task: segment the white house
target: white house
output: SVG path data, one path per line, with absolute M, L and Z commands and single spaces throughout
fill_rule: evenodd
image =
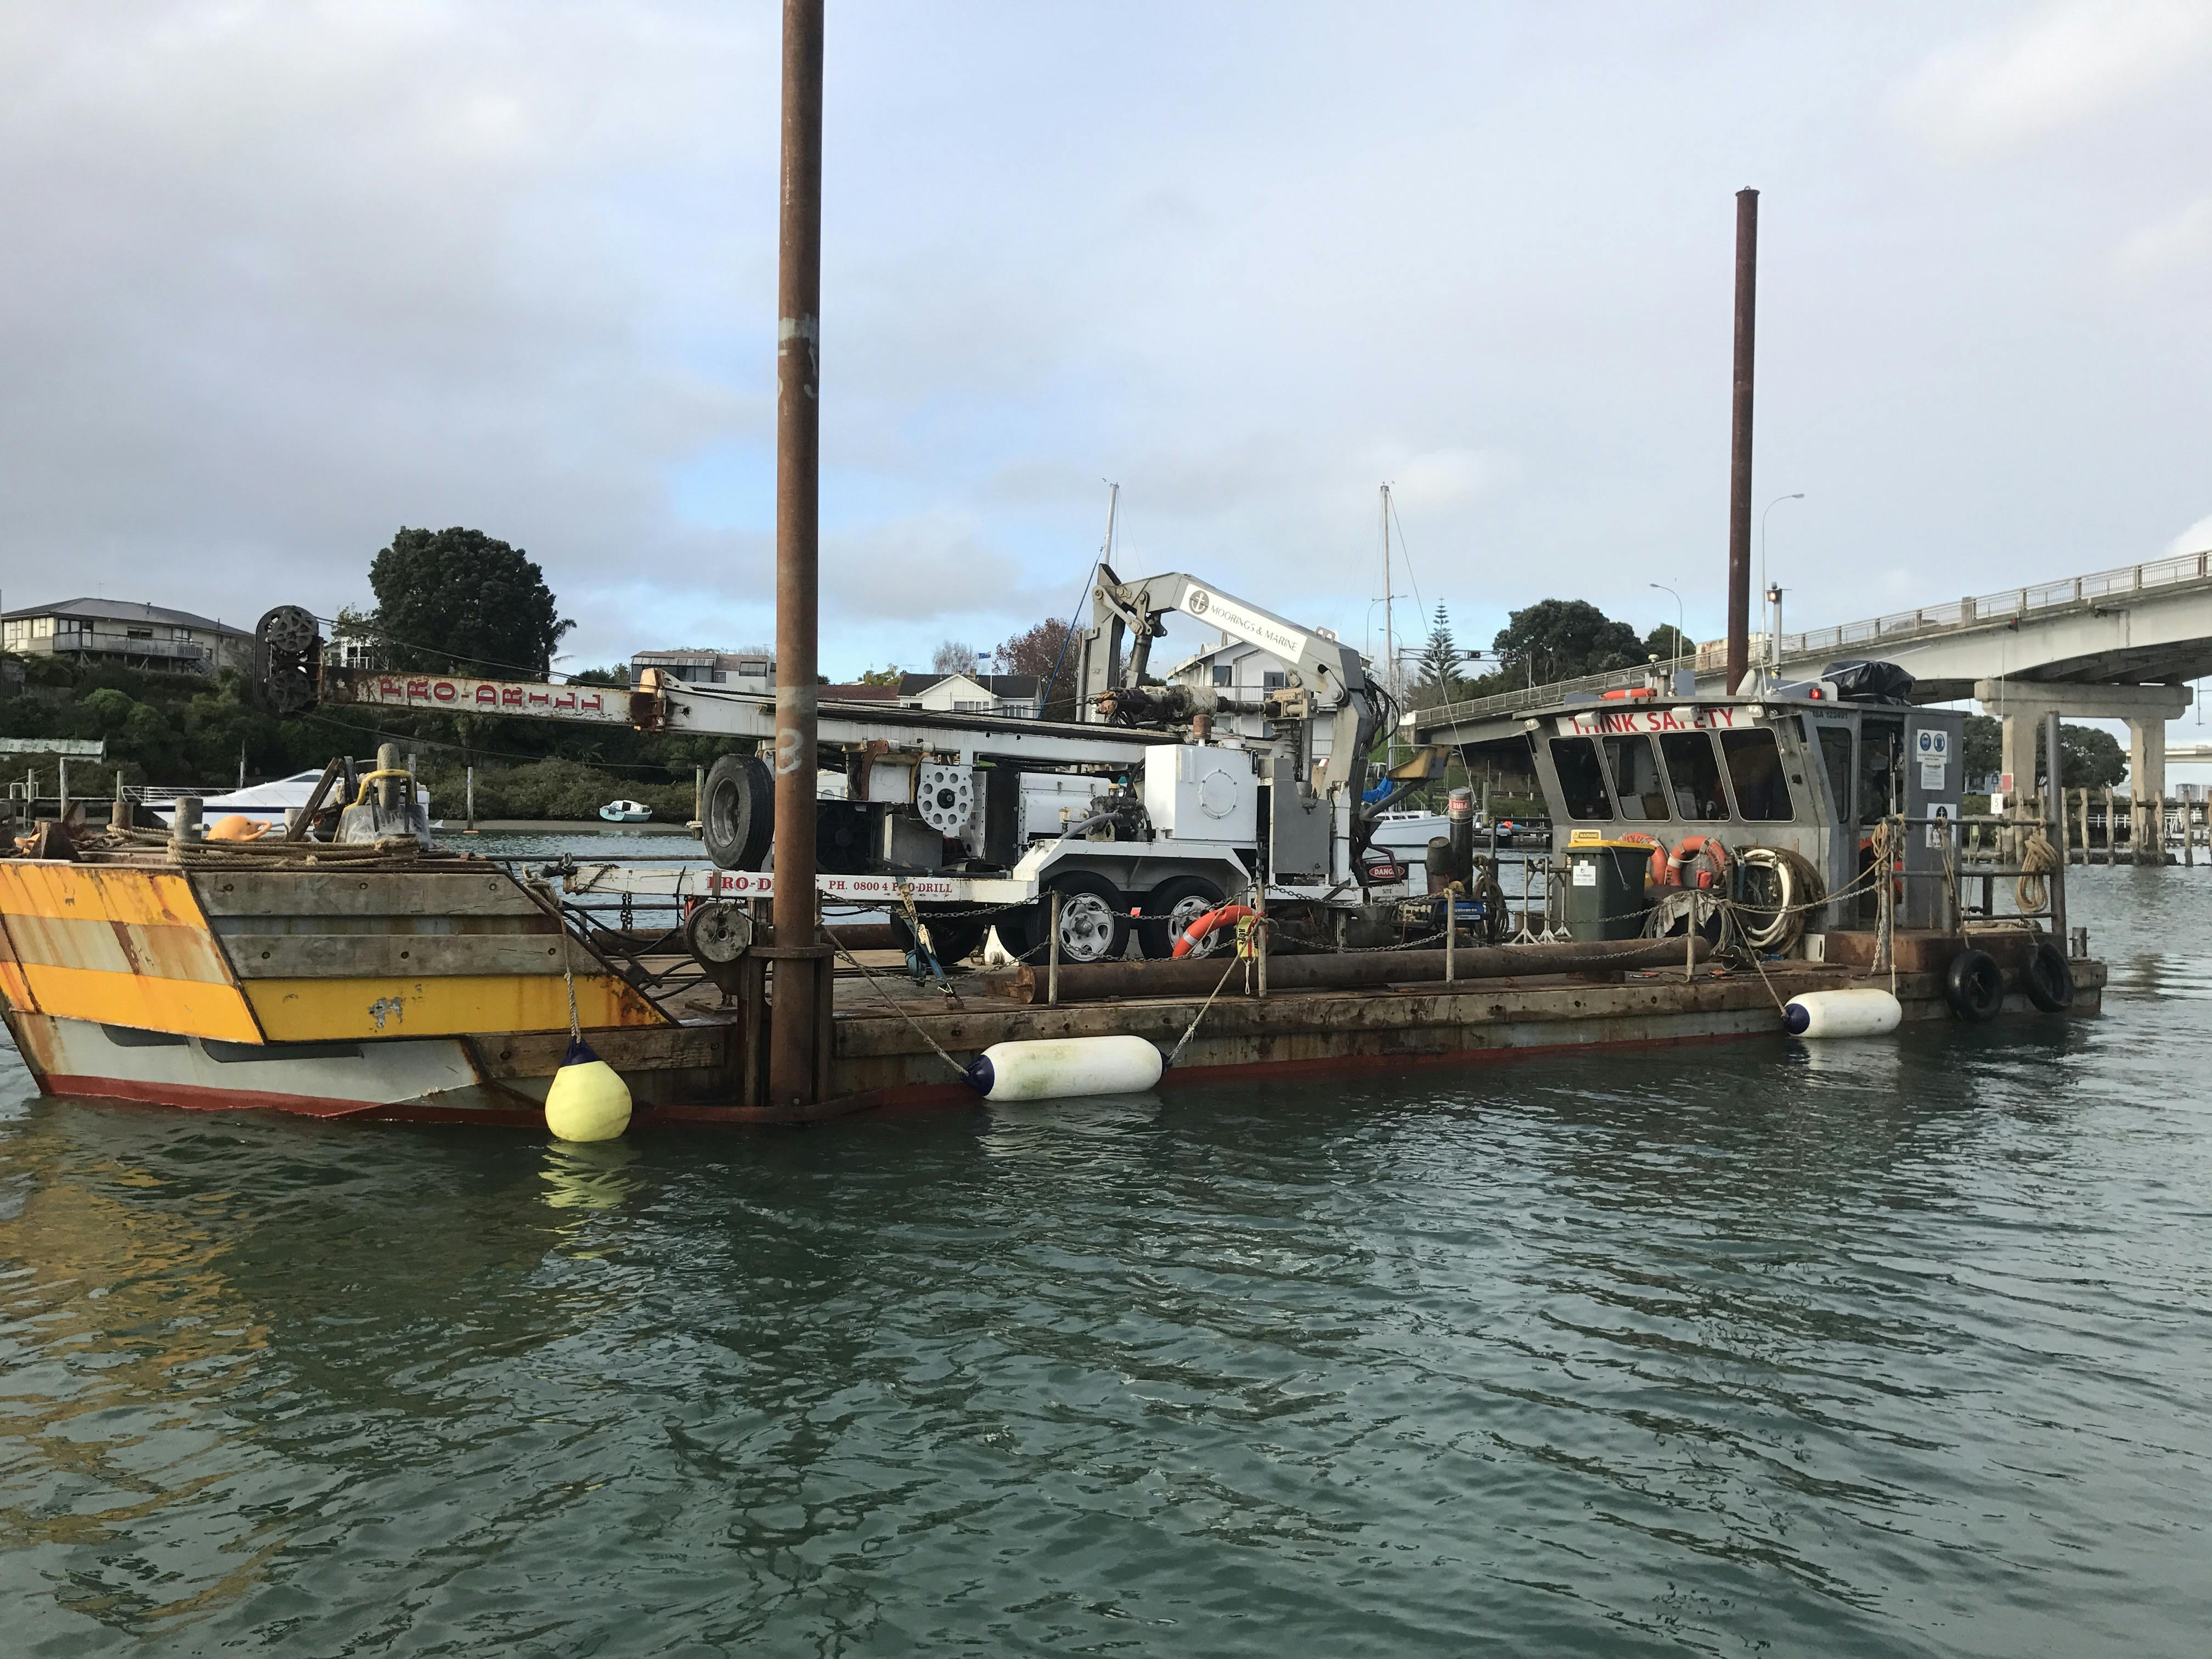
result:
M 1256 702 L 1267 692 L 1283 689 L 1288 684 L 1288 665 L 1279 658 L 1257 645 L 1233 641 L 1217 644 L 1176 664 L 1167 673 L 1169 682 L 1212 690 L 1235 699 Z
M 901 706 L 946 713 L 984 714 L 1034 719 L 1039 712 L 1039 685 L 1036 677 L 1028 675 L 908 673 L 902 676 L 897 690 Z

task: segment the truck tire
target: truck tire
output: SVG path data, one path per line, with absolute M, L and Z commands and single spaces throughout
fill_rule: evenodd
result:
M 1966 1023 L 1979 1024 L 1996 1018 L 2002 1009 L 2005 991 L 2002 971 L 1990 955 L 1972 947 L 1960 950 L 1951 960 L 1943 979 L 1944 996 L 1956 1015 Z
M 981 946 L 988 930 L 988 919 L 933 915 L 928 906 L 917 907 L 917 914 L 928 931 L 939 964 L 948 968 L 966 960 Z M 902 939 L 910 938 L 904 918 L 894 912 L 889 921 Z
M 756 757 L 731 754 L 718 758 L 708 770 L 702 793 L 702 836 L 706 852 L 718 868 L 756 872 L 763 868 L 774 838 L 774 781 L 764 762 Z
M 2030 957 L 2023 980 L 2023 988 L 2036 1008 L 2046 1012 L 2059 1012 L 2071 1006 L 2075 991 L 2069 961 L 2055 945 L 2047 939 L 2039 942 Z
M 1089 872 L 1068 871 L 1048 878 L 1036 903 L 1000 915 L 996 927 L 1007 950 L 1025 963 L 1042 965 L 1050 958 L 1046 929 L 1050 915 L 1050 894 L 1056 890 L 1061 896 L 1061 962 L 1086 963 L 1119 960 L 1126 951 L 1129 930 L 1127 899 L 1113 884 Z
M 1153 889 L 1143 902 L 1143 915 L 1135 924 L 1143 955 L 1148 961 L 1170 960 L 1175 942 L 1194 921 L 1224 902 L 1224 895 L 1218 884 L 1201 876 L 1187 876 L 1170 878 Z M 1234 929 L 1220 929 L 1211 934 L 1188 954 L 1193 958 L 1209 957 L 1234 947 Z

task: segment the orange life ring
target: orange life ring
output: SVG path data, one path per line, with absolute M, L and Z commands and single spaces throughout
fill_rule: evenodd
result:
M 1197 917 L 1176 940 L 1172 948 L 1172 959 L 1182 959 L 1201 942 L 1208 933 L 1219 926 L 1232 925 L 1237 921 L 1256 914 L 1249 907 L 1232 903 L 1220 906 Z
M 1652 848 L 1648 884 L 1655 888 L 1679 884 L 1679 878 L 1668 860 L 1668 850 L 1664 842 L 1656 836 L 1641 830 L 1623 831 L 1617 838 L 1621 841 L 1650 845 Z
M 1683 879 L 1684 866 L 1700 858 L 1711 867 L 1698 872 L 1694 885 L 1703 890 L 1713 886 L 1717 878 L 1725 878 L 1728 865 L 1728 853 L 1717 835 L 1691 835 L 1678 842 L 1668 858 L 1673 881 L 1669 884 L 1690 884 Z

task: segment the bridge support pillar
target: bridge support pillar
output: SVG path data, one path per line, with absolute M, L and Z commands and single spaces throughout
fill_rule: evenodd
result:
M 2131 795 L 2131 842 L 2136 859 L 2163 855 L 2161 807 L 2166 787 L 2166 727 L 2189 708 L 2193 694 L 2186 685 L 2164 684 L 2122 685 L 2084 683 L 1984 680 L 1976 683 L 1975 695 L 1985 713 L 2002 718 L 2002 769 L 2014 774 L 2016 790 L 2024 794 L 2033 791 L 2037 723 L 2051 713 L 2076 719 L 2124 720 L 2130 731 L 2130 775 Z
M 2011 775 L 2016 797 L 2033 792 L 2036 767 L 2037 737 L 2045 709 L 2008 704 L 2001 719 L 2000 772 Z
M 2166 792 L 2166 721 L 2163 717 L 2145 720 L 2129 720 L 2130 779 L 2131 795 L 2131 853 L 2135 862 L 2163 863 L 2163 802 Z

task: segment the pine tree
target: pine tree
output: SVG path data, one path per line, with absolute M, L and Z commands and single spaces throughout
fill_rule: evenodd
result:
M 1452 696 L 1456 682 L 1455 670 L 1460 653 L 1455 641 L 1445 605 L 1440 600 L 1436 607 L 1430 634 L 1418 659 L 1421 687 L 1438 691 L 1445 701 Z

